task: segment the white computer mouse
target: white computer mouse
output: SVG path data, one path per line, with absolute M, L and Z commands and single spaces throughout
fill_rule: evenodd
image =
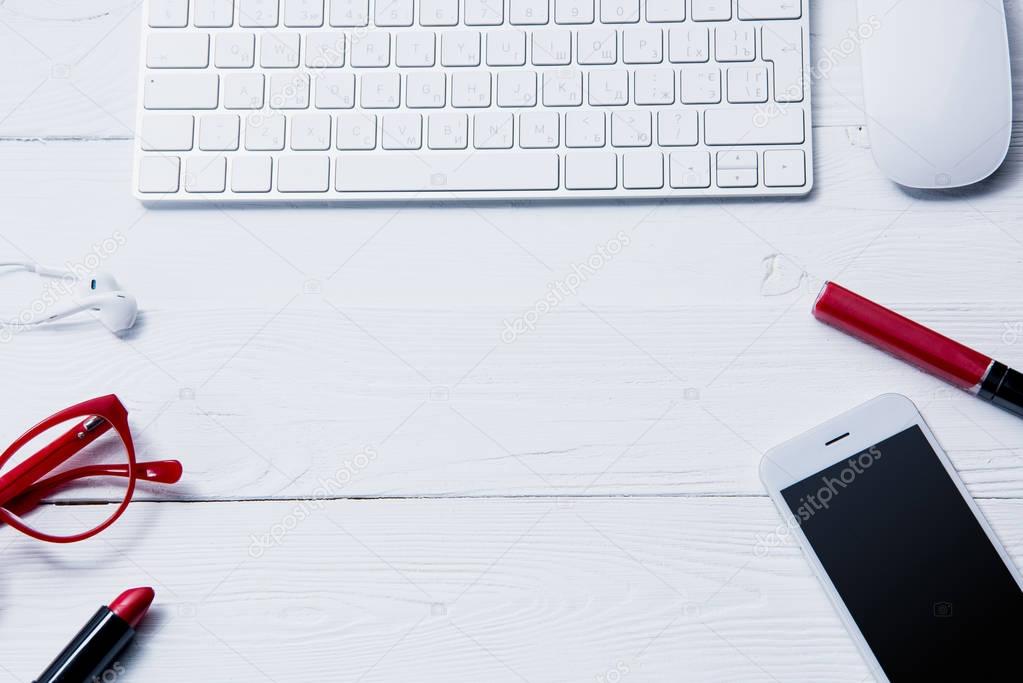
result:
M 978 182 L 993 173 L 1005 158 L 1010 142 L 1012 114 L 1012 86 L 1005 11 L 1002 0 L 858 0 L 865 105 L 873 155 L 880 169 L 895 182 L 913 188 L 956 188 Z

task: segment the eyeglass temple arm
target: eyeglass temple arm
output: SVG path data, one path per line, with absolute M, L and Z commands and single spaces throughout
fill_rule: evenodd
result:
M 57 468 L 85 447 L 94 441 L 111 428 L 110 422 L 100 416 L 89 416 L 18 465 L 9 472 L 0 477 L 0 506 L 20 495 L 35 483 Z
M 18 516 L 22 516 L 37 505 L 46 496 L 67 483 L 89 477 L 104 476 L 128 477 L 128 465 L 91 465 L 65 471 L 37 482 L 10 500 L 4 507 Z M 136 473 L 138 480 L 156 483 L 172 484 L 178 482 L 182 473 L 182 467 L 179 461 L 173 460 L 136 463 Z

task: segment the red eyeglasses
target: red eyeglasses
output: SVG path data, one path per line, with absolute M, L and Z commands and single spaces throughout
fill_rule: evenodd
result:
M 89 400 L 60 411 L 31 428 L 0 455 L 0 521 L 36 539 L 57 543 L 77 542 L 96 535 L 114 523 L 124 512 L 131 501 L 137 481 L 172 484 L 181 479 L 182 466 L 176 459 L 137 463 L 125 407 L 115 395 L 108 395 Z M 73 483 L 81 489 L 95 492 L 91 498 L 80 495 L 68 501 L 66 487 Z M 109 503 L 111 499 L 121 501 L 111 513 Z

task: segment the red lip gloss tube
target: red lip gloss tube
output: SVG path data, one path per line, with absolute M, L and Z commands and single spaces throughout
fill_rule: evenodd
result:
M 833 282 L 826 282 L 813 307 L 813 315 L 819 320 L 885 351 L 894 356 L 1023 418 L 1023 375 L 999 362 L 867 299 Z
M 43 673 L 33 683 L 81 683 L 102 675 L 118 655 L 134 636 L 136 627 L 148 610 L 155 594 L 151 587 L 128 589 L 108 605 L 101 607 Z

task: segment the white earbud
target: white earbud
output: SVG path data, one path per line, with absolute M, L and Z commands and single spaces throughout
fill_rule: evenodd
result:
M 10 322 L 11 325 L 31 325 L 51 322 L 90 310 L 100 322 L 112 332 L 119 333 L 129 329 L 134 325 L 138 312 L 138 303 L 134 296 L 124 291 L 113 276 L 104 272 L 97 272 L 86 277 L 78 282 L 75 293 L 75 302 L 50 312 L 40 319 L 28 322 Z M 61 278 L 74 277 L 73 273 L 60 269 L 50 268 L 27 262 L 0 263 L 0 266 L 17 266 L 35 272 L 41 276 Z

